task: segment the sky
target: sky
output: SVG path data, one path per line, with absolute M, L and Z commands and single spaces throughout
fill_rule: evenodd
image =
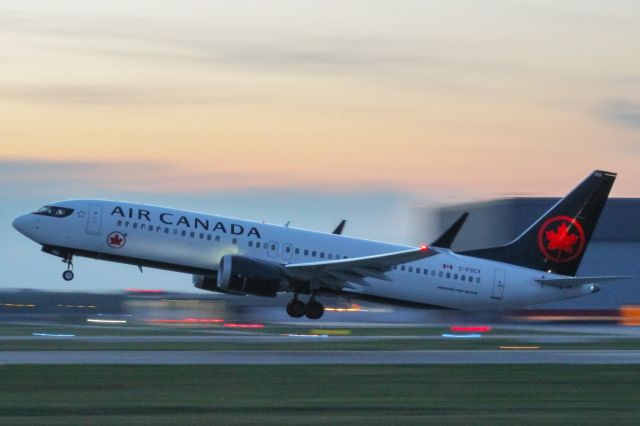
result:
M 562 196 L 594 168 L 619 172 L 612 196 L 640 196 L 640 3 L 633 1 L 431 1 L 351 0 L 117 1 L 101 2 L 5 0 L 0 2 L 0 230 L 5 287 L 117 289 L 122 286 L 189 288 L 189 276 L 149 270 L 140 276 L 135 268 L 79 259 L 74 284 L 60 283 L 61 264 L 11 229 L 11 218 L 54 200 L 86 197 L 126 199 L 278 223 L 290 221 L 305 229 L 330 230 L 342 217 L 350 220 L 346 233 L 360 237 L 404 243 L 417 243 L 433 236 L 421 226 L 420 207 L 517 195 Z

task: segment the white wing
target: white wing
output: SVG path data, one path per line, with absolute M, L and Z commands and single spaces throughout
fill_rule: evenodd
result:
M 395 265 L 414 261 L 439 254 L 438 249 L 424 247 L 390 253 L 355 258 L 318 262 L 293 264 L 285 266 L 285 271 L 291 278 L 319 283 L 321 287 L 325 286 L 334 289 L 342 289 L 346 287 L 353 287 L 348 283 L 354 283 L 366 286 L 365 278 L 374 278 L 390 282 L 390 278 L 385 274 Z

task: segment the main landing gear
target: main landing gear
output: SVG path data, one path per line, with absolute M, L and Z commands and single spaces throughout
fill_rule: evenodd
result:
M 63 272 L 62 276 L 65 281 L 69 281 L 73 280 L 74 276 L 73 269 L 73 262 L 72 264 L 73 255 L 70 254 L 66 256 L 63 260 L 67 265 L 67 270 Z
M 296 294 L 293 299 L 288 303 L 287 307 L 287 311 L 288 315 L 294 318 L 299 318 L 305 316 L 310 319 L 317 319 L 321 318 L 324 312 L 324 308 L 322 304 L 315 300 L 315 296 L 312 296 L 310 300 L 306 304 L 298 299 Z

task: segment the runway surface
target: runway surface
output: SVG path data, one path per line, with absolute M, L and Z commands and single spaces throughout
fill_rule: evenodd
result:
M 254 365 L 269 364 L 386 364 L 388 365 L 415 364 L 640 364 L 640 350 L 479 350 L 465 351 L 461 350 L 425 351 L 281 351 L 274 351 L 8 351 L 0 352 L 0 364 L 135 364 L 139 365 L 234 364 Z

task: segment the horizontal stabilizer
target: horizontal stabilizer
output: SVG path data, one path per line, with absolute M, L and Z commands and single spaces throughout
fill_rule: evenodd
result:
M 572 287 L 572 286 L 588 284 L 600 284 L 634 278 L 630 276 L 594 276 L 592 277 L 574 277 L 562 278 L 542 279 L 534 280 L 537 282 L 544 285 L 548 285 L 561 288 Z

